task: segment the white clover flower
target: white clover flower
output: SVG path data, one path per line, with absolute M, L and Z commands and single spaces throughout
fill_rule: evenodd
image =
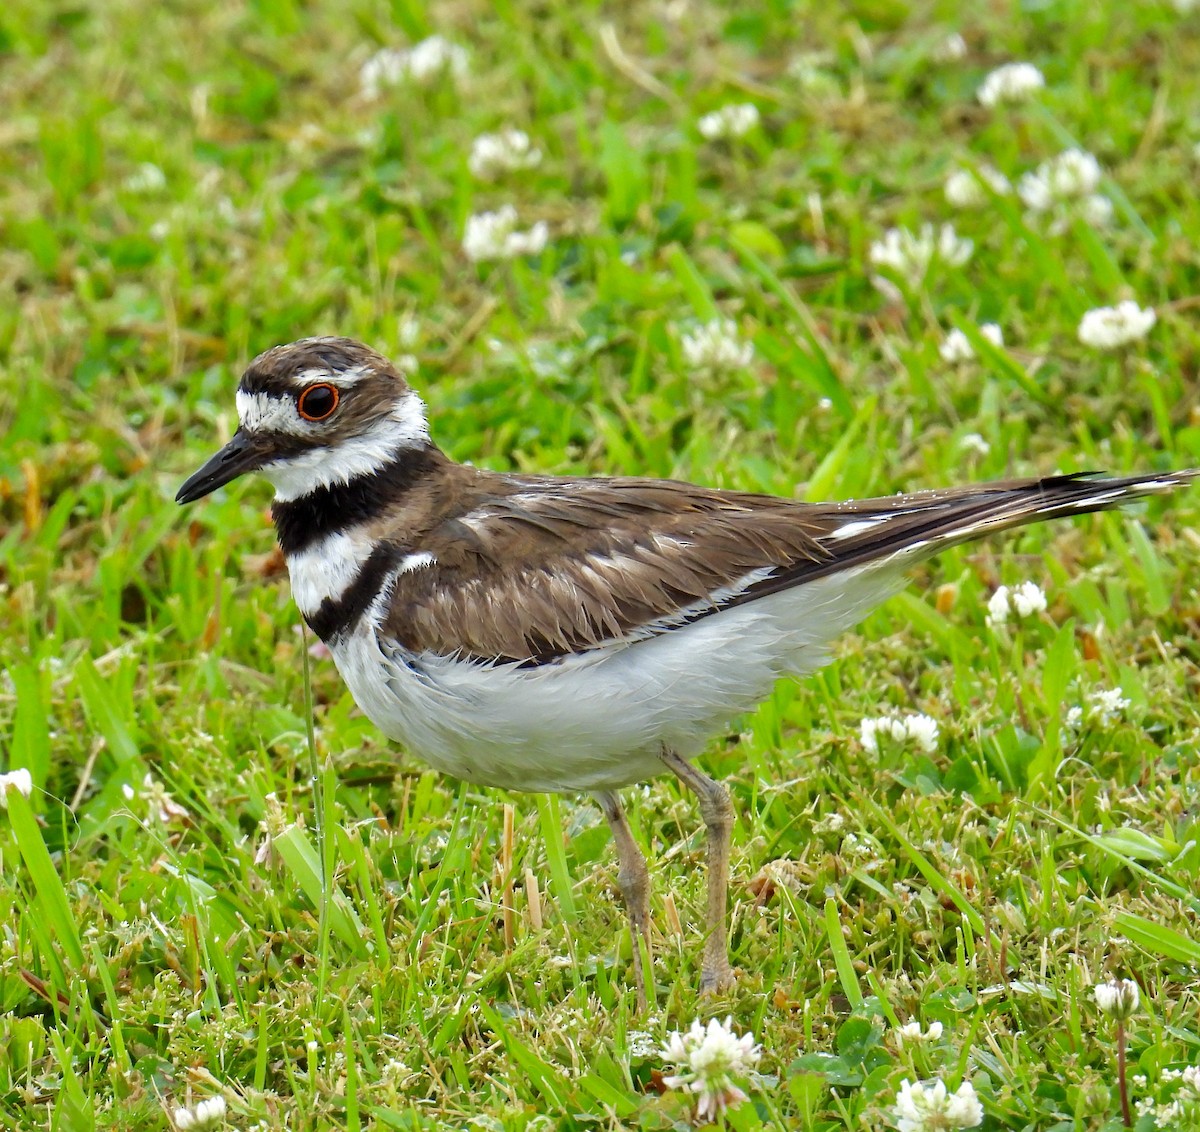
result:
M 931 752 L 936 749 L 939 735 L 939 725 L 933 718 L 925 714 L 915 714 L 906 717 L 904 721 L 907 729 L 907 737 L 925 752 Z
M 867 862 L 867 869 L 875 868 L 880 862 L 875 842 L 862 838 L 850 831 L 843 837 L 839 852 L 845 857 L 850 857 Z
M 961 266 L 970 258 L 974 247 L 973 241 L 958 236 L 952 225 L 943 223 L 937 231 L 932 224 L 925 223 L 918 234 L 904 228 L 893 227 L 887 230 L 882 238 L 871 243 L 868 255 L 869 262 L 875 267 L 888 269 L 915 287 L 923 282 L 932 264 L 937 261 L 950 266 Z M 872 282 L 888 295 L 888 289 L 880 284 L 889 282 L 872 276 Z
M 644 1060 L 654 1056 L 660 1052 L 660 1048 L 654 1035 L 648 1031 L 638 1030 L 629 1030 L 626 1035 L 627 1047 L 631 1058 Z
M 685 362 L 694 369 L 706 373 L 728 372 L 746 368 L 754 361 L 754 351 L 752 343 L 741 338 L 736 322 L 731 319 L 713 319 L 681 335 L 680 344 Z
M 421 334 L 421 324 L 419 319 L 413 312 L 409 311 L 402 315 L 397 322 L 397 343 L 400 348 L 410 350 L 414 348 L 420 340 Z
M 384 48 L 374 54 L 360 68 L 360 86 L 364 94 L 371 99 L 377 98 L 383 89 L 399 84 L 406 75 L 408 53 L 406 49 Z
M 992 595 L 989 599 L 987 605 L 988 612 L 986 616 L 986 621 L 989 626 L 997 626 L 1006 623 L 1010 612 L 1009 595 L 1009 587 L 1001 585 Z
M 927 1030 L 922 1030 L 920 1022 L 915 1020 L 897 1028 L 894 1032 L 897 1044 L 901 1046 L 907 1043 L 922 1043 L 928 1041 L 935 1041 L 941 1038 L 943 1031 L 943 1026 L 941 1022 L 935 1021 L 930 1024 Z
M 468 71 L 468 56 L 465 49 L 439 35 L 434 35 L 422 41 L 409 50 L 407 62 L 407 77 L 418 83 L 425 83 L 438 78 L 447 73 L 454 78 L 462 78 Z
M 1042 163 L 1032 172 L 1024 175 L 1018 185 L 1018 194 L 1027 207 L 1035 211 L 1047 211 L 1056 203 L 1065 199 L 1080 199 L 1095 193 L 1103 176 L 1102 169 L 1095 155 L 1073 147 Z
M 1121 689 L 1100 689 L 1089 694 L 1089 718 L 1094 720 L 1102 727 L 1110 727 L 1119 720 L 1131 705 L 1131 701 L 1123 696 Z
M 1139 1006 L 1139 992 L 1137 984 L 1131 979 L 1118 980 L 1114 978 L 1104 983 L 1096 984 L 1093 989 L 1093 998 L 1100 1011 L 1119 1020 L 1126 1020 Z
M 915 1020 L 897 1028 L 894 1033 L 898 1043 L 902 1045 L 906 1042 L 913 1042 L 920 1041 L 923 1033 L 920 1022 Z
M 6 773 L 0 775 L 0 808 L 7 809 L 7 799 L 10 791 L 15 791 L 27 798 L 31 797 L 33 786 L 31 772 L 25 768 L 17 768 Z
M 1047 610 L 1047 600 L 1043 590 L 1035 583 L 1026 580 L 1010 592 L 1010 602 L 1013 610 L 1018 616 L 1024 618 Z
M 951 364 L 959 364 L 972 360 L 975 356 L 974 349 L 966 335 L 962 330 L 955 328 L 948 333 L 939 347 L 939 353 L 942 359 Z M 1003 332 L 997 323 L 984 323 L 979 328 L 981 335 L 990 342 L 999 347 L 1003 345 Z
M 911 742 L 927 753 L 936 750 L 939 733 L 939 724 L 931 717 L 924 714 L 911 714 L 901 718 L 884 716 L 864 719 L 860 722 L 860 742 L 869 753 L 878 753 L 880 736 L 902 745 Z
M 139 165 L 136 171 L 126 178 L 124 182 L 124 187 L 131 192 L 146 193 L 152 193 L 162 191 L 167 185 L 167 179 L 162 169 L 155 164 L 147 162 Z
M 715 1121 L 727 1107 L 745 1100 L 747 1094 L 734 1083 L 734 1078 L 746 1074 L 758 1061 L 761 1051 L 754 1041 L 752 1032 L 738 1037 L 733 1030 L 732 1016 L 728 1016 L 723 1024 L 716 1019 L 710 1020 L 706 1028 L 697 1019 L 686 1033 L 672 1032 L 661 1054 L 667 1063 L 679 1071 L 662 1079 L 667 1088 L 686 1092 L 696 1096 L 696 1116 L 699 1121 Z
M 1134 300 L 1126 300 L 1113 307 L 1100 307 L 1085 312 L 1078 329 L 1078 338 L 1082 344 L 1096 349 L 1105 350 L 1113 349 L 1145 337 L 1156 323 L 1157 317 L 1154 308 L 1140 308 Z
M 835 832 L 842 830 L 845 824 L 845 819 L 843 815 L 835 811 L 830 813 L 814 824 L 813 829 L 816 833 Z
M 497 211 L 474 214 L 468 218 L 462 242 L 463 249 L 468 258 L 476 262 L 514 258 L 518 256 L 536 254 L 543 250 L 548 238 L 548 228 L 544 222 L 539 222 L 526 232 L 517 229 L 518 216 L 514 206 L 506 205 Z
M 706 140 L 715 140 L 729 138 L 740 138 L 750 132 L 760 122 L 760 115 L 757 107 L 751 103 L 726 105 L 700 118 L 697 124 L 700 133 Z
M 1042 163 L 1033 171 L 1024 175 L 1018 185 L 1018 195 L 1029 210 L 1036 214 L 1051 214 L 1051 234 L 1060 234 L 1068 228 L 1073 215 L 1078 215 L 1093 227 L 1103 227 L 1111 221 L 1113 210 L 1112 201 L 1097 191 L 1103 176 L 1103 171 L 1095 155 L 1073 147 Z
M 895 1119 L 898 1132 L 941 1132 L 945 1130 L 975 1127 L 983 1122 L 983 1110 L 973 1086 L 965 1080 L 954 1094 L 950 1093 L 942 1080 L 911 1083 L 907 1079 L 902 1082 L 895 1104 Z
M 542 161 L 542 152 L 533 146 L 528 134 L 522 130 L 509 127 L 495 133 L 482 134 L 474 140 L 468 162 L 469 171 L 479 180 L 494 181 L 507 172 L 517 171 L 537 166 Z
M 226 1102 L 222 1096 L 214 1096 L 198 1103 L 192 1108 L 182 1107 L 176 1108 L 172 1114 L 172 1119 L 177 1128 L 182 1129 L 198 1128 L 224 1121 L 227 1110 Z
M 1045 86 L 1043 73 L 1031 63 L 1017 62 L 1003 65 L 989 73 L 978 90 L 977 97 L 984 106 L 992 108 L 1003 103 L 1018 103 L 1028 101 L 1036 92 Z
M 1093 194 L 1083 199 L 1079 206 L 1079 214 L 1088 225 L 1095 228 L 1101 228 L 1106 227 L 1111 223 L 1114 210 L 1112 201 L 1102 194 Z
M 973 169 L 957 168 L 947 178 L 943 189 L 947 202 L 956 208 L 971 209 L 982 208 L 990 202 L 992 195 L 1006 195 L 1013 190 L 1007 177 L 993 166 L 984 164 Z
M 965 40 L 959 32 L 952 32 L 933 48 L 932 55 L 933 59 L 938 62 L 954 62 L 965 58 L 968 48 Z
M 1139 1117 L 1155 1114 L 1157 1106 L 1154 1097 L 1145 1097 L 1136 1101 L 1134 1105 L 1134 1110 Z M 1156 1118 L 1154 1125 L 1156 1128 L 1165 1126 L 1159 1124 Z
M 369 98 L 377 98 L 383 90 L 406 81 L 426 84 L 447 74 L 453 79 L 459 79 L 468 72 L 468 57 L 465 49 L 435 34 L 410 48 L 386 48 L 377 52 L 365 62 L 360 70 L 360 83 L 363 93 Z
M 1046 611 L 1047 601 L 1044 592 L 1035 582 L 1027 581 L 1014 588 L 1001 585 L 993 594 L 988 602 L 988 613 L 985 622 L 992 628 L 1005 624 L 1010 613 L 1022 618 Z
M 990 444 L 981 434 L 973 432 L 962 435 L 959 441 L 959 448 L 966 452 L 973 452 L 983 457 L 990 453 Z

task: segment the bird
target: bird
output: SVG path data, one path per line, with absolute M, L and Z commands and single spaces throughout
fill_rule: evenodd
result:
M 358 706 L 380 731 L 445 775 L 506 790 L 593 795 L 611 829 L 632 942 L 630 966 L 639 1006 L 645 1008 L 651 933 L 649 870 L 623 810 L 620 789 L 671 772 L 694 793 L 706 832 L 707 894 L 700 991 L 717 992 L 732 986 L 726 927 L 733 812 L 728 788 L 694 765 L 710 736 L 767 697 L 781 677 L 804 675 L 827 661 L 832 641 L 905 584 L 911 565 L 949 547 L 1023 524 L 1113 508 L 1133 499 L 1180 489 L 1200 475 L 1200 469 L 1115 477 L 1078 472 L 818 504 L 655 478 L 549 476 L 484 470 L 453 461 L 432 441 L 424 402 L 389 358 L 350 338 L 314 337 L 267 349 L 244 370 L 235 397 L 239 425 L 229 441 L 180 486 L 177 502 L 193 503 L 244 474 L 258 471 L 275 487 L 271 513 L 299 613 L 328 650 Z

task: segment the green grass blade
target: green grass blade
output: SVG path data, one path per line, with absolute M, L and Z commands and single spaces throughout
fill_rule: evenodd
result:
M 876 413 L 876 398 L 868 397 L 834 446 L 828 451 L 814 470 L 805 487 L 804 498 L 808 501 L 826 500 L 836 494 L 836 486 L 851 455 L 861 443 L 861 434 Z
M 273 839 L 273 847 L 295 881 L 314 909 L 318 910 L 324 905 L 326 893 L 320 859 L 314 846 L 298 826 L 293 825 Z M 327 905 L 330 928 L 339 940 L 359 956 L 366 957 L 363 936 L 364 928 L 344 894 L 334 887 Z
M 836 901 L 829 896 L 824 903 L 824 923 L 827 939 L 832 953 L 840 984 L 853 1009 L 863 1005 L 864 998 L 854 971 L 853 962 L 844 939 Z
M 879 820 L 899 843 L 905 854 L 933 889 L 954 904 L 970 925 L 976 935 L 986 935 L 986 927 L 982 918 L 958 888 L 923 855 L 902 832 L 886 811 L 871 800 L 860 796 L 859 802 Z
M 558 796 L 551 794 L 537 794 L 536 798 L 539 818 L 554 894 L 564 921 L 571 922 L 576 920 L 578 914 L 574 899 L 572 881 L 566 857 L 565 836 L 562 821 Z
M 85 656 L 80 658 L 75 671 L 75 676 L 85 708 L 94 728 L 104 737 L 112 756 L 119 765 L 137 760 L 139 754 L 138 746 L 125 723 L 120 717 L 112 696 L 101 679 L 91 659 Z
M 480 1001 L 480 1012 L 492 1030 L 501 1040 L 507 1052 L 527 1076 L 531 1084 L 539 1091 L 557 1108 L 563 1107 L 570 1092 L 569 1084 L 555 1067 L 546 1061 L 530 1046 L 513 1033 L 496 1010 Z
M 1117 913 L 1116 922 L 1117 929 L 1132 942 L 1148 951 L 1173 961 L 1195 967 L 1200 964 L 1200 943 L 1193 939 L 1163 924 L 1157 923 L 1134 913 L 1122 911 Z
M 1053 812 L 1034 806 L 1031 810 L 1083 840 L 1133 872 L 1141 876 L 1163 891 L 1183 901 L 1194 912 L 1200 915 L 1200 899 L 1193 891 L 1162 876 L 1121 850 L 1126 847 L 1122 842 L 1122 848 L 1115 847 L 1111 838 L 1089 834 Z
M 811 350 L 814 365 L 810 372 L 821 395 L 828 398 L 839 414 L 848 421 L 855 416 L 851 401 L 808 311 L 774 270 L 749 246 L 734 239 L 732 244 L 739 257 L 751 271 L 794 315 L 795 324 Z
M 83 968 L 84 955 L 80 937 L 64 887 L 46 846 L 29 800 L 15 790 L 9 790 L 7 797 L 8 817 L 20 852 L 30 876 L 42 918 L 48 924 L 71 965 L 77 971 Z

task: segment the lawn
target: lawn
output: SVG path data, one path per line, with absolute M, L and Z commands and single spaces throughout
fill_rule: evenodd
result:
M 1062 470 L 1154 471 L 1200 465 L 1200 4 L 1039 0 L 1018 4 L 652 0 L 644 4 L 283 0 L 209 4 L 16 0 L 1 11 L 0 304 L 0 755 L 33 782 L 0 813 L 0 1124 L 23 1129 L 663 1129 L 689 1126 L 693 1096 L 664 1084 L 668 1036 L 717 1017 L 761 1045 L 728 1127 L 935 1128 L 896 1109 L 905 1081 L 970 1088 L 988 1129 L 1120 1129 L 1116 1022 L 1092 997 L 1106 979 L 1134 979 L 1141 999 L 1126 1021 L 1127 1099 L 1138 1129 L 1198 1127 L 1200 1043 L 1199 490 L 945 552 L 837 646 L 832 664 L 732 724 L 701 761 L 734 792 L 733 992 L 704 1000 L 697 993 L 704 903 L 703 834 L 694 800 L 669 776 L 627 792 L 633 831 L 652 861 L 655 997 L 637 1015 L 614 854 L 600 809 L 587 798 L 501 794 L 438 777 L 374 732 L 299 622 L 266 514 L 270 489 L 251 477 L 184 511 L 172 501 L 179 482 L 232 433 L 237 375 L 260 349 L 311 334 L 348 334 L 402 361 L 449 454 L 493 469 L 670 476 L 811 499 L 845 498 Z M 935 721 L 912 733 L 862 722 L 915 715 Z M 1088 312 L 1131 301 L 1112 321 Z

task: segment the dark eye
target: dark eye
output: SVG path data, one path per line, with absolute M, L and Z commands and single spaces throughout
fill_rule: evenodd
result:
M 300 393 L 297 403 L 298 412 L 307 421 L 320 421 L 330 416 L 337 407 L 339 400 L 339 393 L 335 386 L 325 383 L 311 385 Z

